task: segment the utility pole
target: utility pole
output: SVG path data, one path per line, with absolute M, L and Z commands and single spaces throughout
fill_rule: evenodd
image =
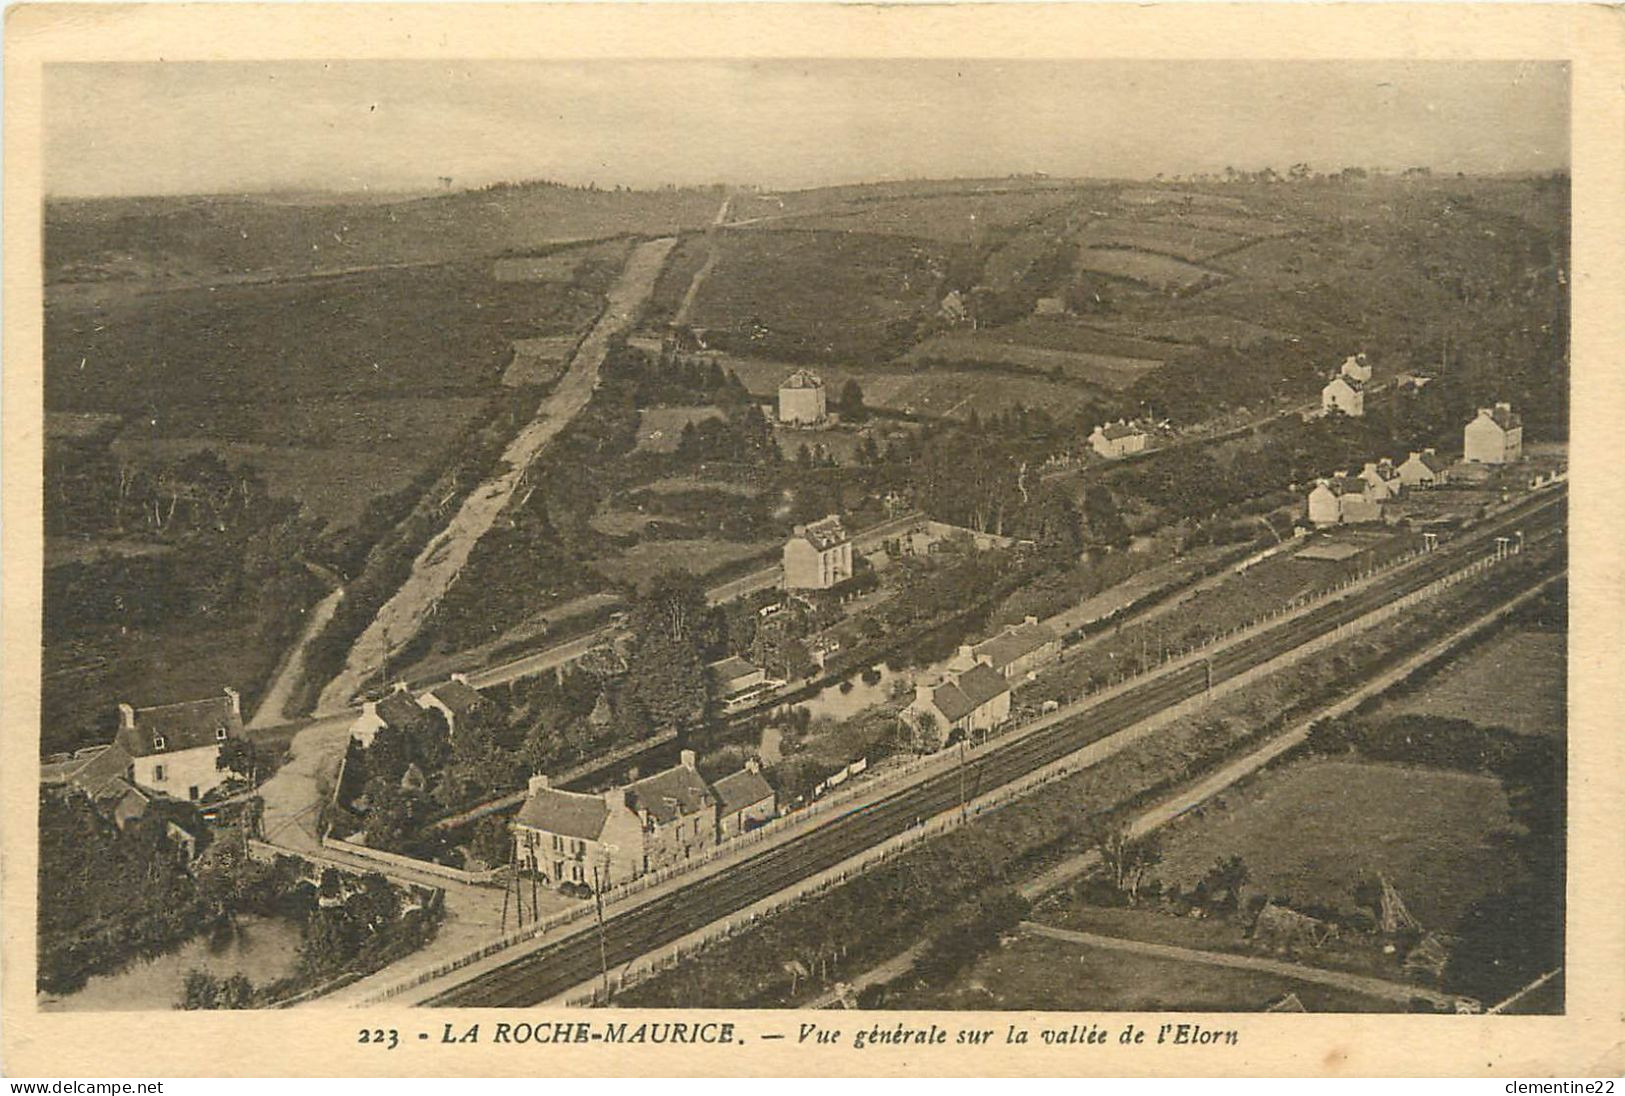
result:
M 598 930 L 602 988 L 604 1003 L 608 1006 L 610 999 L 610 993 L 607 960 L 607 942 L 602 899 L 603 884 L 608 880 L 607 862 L 601 878 L 599 864 L 593 864 L 594 895 L 595 911 Z
M 959 756 L 959 782 L 961 817 L 962 822 L 966 819 L 967 813 L 966 782 L 966 738 L 962 738 L 960 743 Z

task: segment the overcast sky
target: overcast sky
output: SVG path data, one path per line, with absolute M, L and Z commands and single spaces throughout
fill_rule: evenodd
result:
M 51 66 L 46 78 L 46 186 L 52 196 L 247 191 L 290 188 L 415 189 L 450 175 L 458 186 L 537 178 L 612 186 L 730 182 L 783 188 L 888 178 L 996 175 L 1042 171 L 1059 176 L 1137 177 L 1309 162 L 1322 171 L 1347 165 L 1477 172 L 1545 170 L 1568 166 L 1568 68 L 1551 63 L 816 61 L 778 61 L 420 62 L 75 64 Z

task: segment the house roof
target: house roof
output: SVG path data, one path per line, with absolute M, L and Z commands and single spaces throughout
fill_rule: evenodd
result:
M 728 684 L 741 678 L 761 672 L 759 668 L 743 658 L 736 656 L 730 656 L 710 664 L 707 668 L 719 683 Z
M 484 698 L 478 691 L 465 682 L 453 680 L 436 687 L 430 694 L 458 715 L 467 714 L 483 704 Z
M 131 757 L 148 756 L 213 745 L 220 741 L 219 731 L 223 729 L 228 737 L 241 736 L 243 729 L 241 718 L 229 695 L 146 708 L 135 709 L 135 728 L 121 728 L 115 740 Z M 162 738 L 163 746 L 157 744 Z
M 827 550 L 847 541 L 848 537 L 838 516 L 832 515 L 802 527 L 798 534 L 820 551 Z
M 514 819 L 517 824 L 553 834 L 585 840 L 598 840 L 601 836 L 611 808 L 604 797 L 544 787 L 529 794 Z
M 1354 475 L 1332 476 L 1328 482 L 1334 492 L 1340 494 L 1364 494 L 1369 485 L 1362 477 Z
M 116 743 L 107 749 L 91 758 L 72 775 L 71 782 L 82 790 L 93 800 L 121 797 L 129 787 L 124 777 L 132 762 L 131 755 Z
M 959 721 L 1002 693 L 1008 692 L 1009 687 L 1000 673 L 983 664 L 979 664 L 938 686 L 933 692 L 932 701 L 945 718 L 951 723 Z
M 1504 405 L 1499 405 L 1493 408 L 1481 408 L 1478 413 L 1479 418 L 1489 418 L 1503 431 L 1513 429 L 1521 426 L 1521 417 L 1508 406 Z
M 397 729 L 407 727 L 423 717 L 423 710 L 406 690 L 396 690 L 377 702 L 375 708 L 376 715 L 386 724 Z
M 636 809 L 646 809 L 658 822 L 668 823 L 680 817 L 701 811 L 714 803 L 714 796 L 695 770 L 679 765 L 633 783 L 627 787 L 628 803 Z
M 973 652 L 978 658 L 986 657 L 995 669 L 1001 670 L 1017 659 L 1033 652 L 1058 638 L 1052 630 L 1040 623 L 1025 623 L 1012 627 L 974 647 Z
M 1126 423 L 1118 422 L 1105 425 L 1099 428 L 1106 439 L 1115 440 L 1144 433 L 1136 427 Z
M 817 374 L 805 369 L 799 369 L 794 372 L 780 385 L 781 389 L 802 389 L 823 388 L 823 381 Z
M 729 813 L 754 805 L 772 797 L 774 792 L 761 773 L 747 768 L 728 775 L 716 781 L 713 787 L 723 813 Z
M 1423 453 L 1420 458 L 1423 464 L 1430 470 L 1436 472 L 1443 471 L 1449 467 L 1449 461 L 1435 453 Z
M 1345 374 L 1339 373 L 1331 378 L 1325 387 L 1329 388 L 1340 383 L 1344 385 L 1354 392 L 1360 392 L 1363 387 L 1363 383 L 1356 378 Z
M 957 683 L 950 680 L 936 687 L 931 694 L 932 703 L 949 723 L 957 722 L 970 714 L 975 707 Z

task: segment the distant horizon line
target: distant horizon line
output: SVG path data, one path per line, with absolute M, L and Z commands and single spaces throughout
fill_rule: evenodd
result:
M 1535 179 L 1570 175 L 1570 166 L 1496 171 L 1465 171 L 1415 165 L 1405 167 L 1348 165 L 1335 171 L 1316 171 L 1306 179 L 1294 180 L 1272 165 L 1238 170 L 1236 178 L 1226 178 L 1222 170 L 1136 176 L 1111 175 L 1085 176 L 1028 172 L 999 175 L 933 175 L 877 177 L 792 186 L 774 186 L 752 182 L 708 182 L 639 184 L 583 182 L 575 183 L 541 177 L 495 181 L 451 188 L 425 183 L 338 187 L 321 184 L 269 186 L 263 189 L 42 194 L 44 202 L 77 202 L 176 199 L 269 199 L 301 196 L 338 198 L 363 195 L 378 200 L 448 197 L 501 189 L 552 188 L 585 192 L 650 194 L 689 191 L 735 191 L 744 193 L 789 194 L 857 187 L 903 184 L 1003 182 L 1102 183 L 1233 185 L 1264 182 L 1260 174 L 1274 171 L 1278 183 L 1334 181 L 1352 167 L 1376 178 L 1401 178 L 1414 173 L 1426 178 Z

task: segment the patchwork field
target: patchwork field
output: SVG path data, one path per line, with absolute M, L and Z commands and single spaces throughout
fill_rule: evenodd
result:
M 1467 719 L 1484 726 L 1502 726 L 1524 734 L 1563 736 L 1566 731 L 1567 638 L 1560 633 L 1509 629 L 1470 650 L 1415 690 L 1384 706 L 1384 714 L 1422 714 Z
M 563 374 L 580 339 L 576 334 L 514 339 L 512 359 L 502 376 L 501 381 L 504 386 L 515 387 L 530 385 L 550 385 Z
M 1081 270 L 1133 281 L 1161 291 L 1187 290 L 1208 283 L 1222 280 L 1224 276 L 1215 271 L 1163 255 L 1129 249 L 1083 247 L 1075 265 Z
M 1250 237 L 1188 224 L 1115 220 L 1094 220 L 1081 232 L 1081 241 L 1088 247 L 1120 247 L 1165 254 L 1188 261 L 1197 262 L 1244 244 Z
M 996 363 L 1060 376 L 1114 390 L 1128 387 L 1136 378 L 1164 364 L 1162 359 L 1133 358 L 1041 347 L 1010 341 L 997 330 L 986 333 L 950 334 L 938 335 L 916 346 L 908 355 L 911 360 L 926 362 Z
M 665 453 L 675 451 L 680 443 L 683 428 L 688 424 L 725 417 L 720 409 L 713 406 L 703 407 L 669 407 L 647 408 L 640 411 L 640 423 L 637 435 L 637 451 L 658 452 Z
M 1240 854 L 1252 873 L 1248 891 L 1353 910 L 1355 887 L 1384 873 L 1425 927 L 1449 930 L 1477 897 L 1507 888 L 1513 870 L 1492 836 L 1512 826 L 1500 782 L 1490 777 L 1353 762 L 1313 760 L 1269 770 L 1164 831 L 1164 858 L 1155 876 L 1188 890 L 1220 858 Z

